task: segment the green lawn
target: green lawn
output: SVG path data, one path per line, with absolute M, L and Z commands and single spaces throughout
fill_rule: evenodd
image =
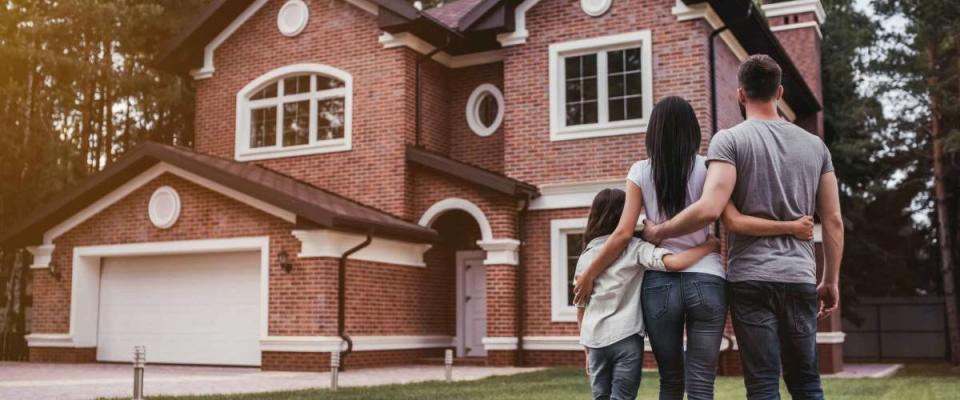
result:
M 439 382 L 382 386 L 366 388 L 346 388 L 336 392 L 325 390 L 313 390 L 260 394 L 182 397 L 150 397 L 148 399 L 193 400 L 402 400 L 445 399 L 494 400 L 546 400 L 589 399 L 589 390 L 586 378 L 579 369 L 551 369 L 545 371 L 450 384 Z M 913 400 L 960 399 L 960 376 L 950 372 L 947 368 L 938 366 L 906 367 L 904 375 L 885 379 L 826 379 L 824 384 L 828 399 L 837 400 L 869 399 L 874 400 Z M 743 399 L 745 395 L 741 377 L 720 377 L 717 383 L 716 399 Z M 640 399 L 655 399 L 657 395 L 657 373 L 644 373 Z M 785 399 L 789 398 L 784 390 Z

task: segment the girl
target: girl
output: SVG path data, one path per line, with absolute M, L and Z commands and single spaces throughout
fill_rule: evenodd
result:
M 647 331 L 660 373 L 660 399 L 682 399 L 685 390 L 690 400 L 712 399 L 718 358 L 726 312 L 724 269 L 718 254 L 709 254 L 681 272 L 653 271 L 644 275 L 642 305 Z M 630 243 L 641 211 L 645 211 L 647 220 L 660 223 L 674 216 L 701 196 L 707 170 L 705 158 L 696 153 L 701 145 L 700 125 L 691 106 L 681 97 L 667 97 L 658 102 L 652 111 L 646 135 L 646 149 L 649 159 L 635 163 L 627 176 L 625 208 L 617 227 L 590 265 L 577 280 L 575 301 L 580 302 L 591 294 L 594 278 L 608 268 Z M 771 221 L 730 212 L 729 208 L 724 218 L 725 224 L 757 236 L 792 235 L 808 241 L 812 236 L 813 221 L 809 216 L 789 222 Z M 667 240 L 660 244 L 666 250 L 676 252 L 694 248 L 709 240 L 709 227 L 705 226 L 701 231 Z M 686 351 L 684 355 L 684 332 L 686 332 Z
M 653 245 L 638 238 L 631 238 L 624 251 L 596 280 L 595 293 L 584 307 L 578 304 L 578 322 L 581 327 L 581 342 L 587 349 L 588 368 L 594 399 L 634 399 L 639 388 L 644 348 L 644 326 L 640 305 L 641 285 L 645 270 L 678 271 L 689 267 L 719 248 L 717 241 L 712 239 L 690 249 L 674 254 L 670 251 Z M 584 251 L 578 260 L 577 274 L 585 270 L 597 255 L 609 236 L 616 228 L 624 207 L 626 196 L 622 190 L 607 189 L 600 192 L 593 201 L 584 236 Z

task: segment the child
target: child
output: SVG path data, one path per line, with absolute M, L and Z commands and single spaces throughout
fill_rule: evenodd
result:
M 593 293 L 586 305 L 578 304 L 577 317 L 581 330 L 581 342 L 587 349 L 587 365 L 594 399 L 635 399 L 639 388 L 644 350 L 644 328 L 641 307 L 641 292 L 644 270 L 648 269 L 678 271 L 691 266 L 702 258 L 718 249 L 719 245 L 717 239 L 711 239 L 701 245 L 676 254 L 634 237 L 624 251 L 594 282 Z M 614 189 L 604 189 L 594 198 L 591 208 L 584 237 L 584 250 L 577 263 L 576 275 L 580 275 L 591 263 L 619 222 L 625 201 L 625 192 Z

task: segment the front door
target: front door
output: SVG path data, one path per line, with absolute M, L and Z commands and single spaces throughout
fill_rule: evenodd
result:
M 486 353 L 482 340 L 486 332 L 486 301 L 484 255 L 483 251 L 457 252 L 458 335 L 458 356 L 465 357 L 485 357 Z

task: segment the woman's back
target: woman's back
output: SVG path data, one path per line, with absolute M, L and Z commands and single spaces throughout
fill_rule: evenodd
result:
M 649 158 L 635 163 L 631 168 L 627 178 L 639 187 L 643 195 L 644 209 L 646 217 L 657 224 L 665 222 L 668 218 L 660 213 L 658 203 L 656 186 L 653 177 Z M 701 198 L 707 170 L 705 158 L 697 154 L 687 184 L 685 207 Z M 705 226 L 704 228 L 689 234 L 665 240 L 659 246 L 675 252 L 683 251 L 703 243 L 707 240 L 710 230 L 710 226 Z M 683 271 L 703 273 L 724 277 L 724 270 L 719 255 L 715 253 L 702 259 L 695 265 Z

